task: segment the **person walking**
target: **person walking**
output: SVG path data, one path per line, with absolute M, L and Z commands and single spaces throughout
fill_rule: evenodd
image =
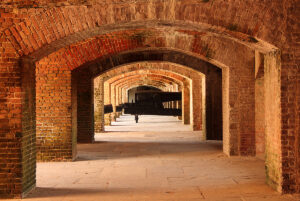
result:
M 137 113 L 136 115 L 135 113 L 135 120 L 137 124 L 139 119 L 139 118 Z

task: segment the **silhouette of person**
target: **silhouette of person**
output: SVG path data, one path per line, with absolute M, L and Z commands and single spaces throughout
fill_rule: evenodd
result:
M 136 115 L 135 113 L 135 120 L 137 124 L 139 119 L 139 118 L 137 113 Z

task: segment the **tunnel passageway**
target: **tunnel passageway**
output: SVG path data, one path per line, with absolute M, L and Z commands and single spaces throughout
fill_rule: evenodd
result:
M 265 184 L 264 161 L 255 158 L 241 157 L 226 157 L 222 152 L 222 141 L 201 141 L 201 132 L 189 131 L 189 127 L 181 124 L 175 117 L 141 116 L 140 123 L 136 124 L 133 116 L 125 115 L 118 119 L 113 125 L 107 128 L 108 132 L 95 134 L 96 142 L 92 144 L 78 144 L 78 156 L 75 162 L 69 162 L 63 163 L 57 162 L 37 164 L 37 189 L 28 196 L 27 200 L 54 200 L 73 201 L 77 200 L 126 201 L 161 201 L 165 200 L 172 201 L 194 201 L 199 200 L 222 201 L 269 201 L 293 201 L 297 199 L 289 195 L 282 196 Z

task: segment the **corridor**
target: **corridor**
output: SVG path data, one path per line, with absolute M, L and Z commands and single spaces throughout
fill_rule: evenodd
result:
M 140 116 L 139 123 L 135 123 L 134 116 L 124 115 L 110 126 L 106 127 L 106 133 L 96 133 L 96 142 L 92 144 L 78 144 L 78 156 L 76 162 L 67 162 L 37 163 L 37 189 L 30 194 L 26 200 L 50 201 L 54 200 L 69 201 L 117 201 L 195 201 L 199 200 L 224 201 L 296 201 L 295 197 L 288 195 L 281 196 L 265 184 L 264 161 L 255 158 L 227 157 L 222 153 L 222 142 L 214 141 L 201 141 L 201 132 L 190 132 L 190 126 L 183 125 L 176 117 Z

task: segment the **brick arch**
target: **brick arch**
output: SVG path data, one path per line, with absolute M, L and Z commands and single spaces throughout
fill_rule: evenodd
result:
M 131 88 L 133 86 L 139 86 L 143 84 L 144 83 L 146 85 L 151 85 L 157 87 L 162 86 L 159 88 L 164 89 L 165 89 L 173 85 L 169 84 L 166 84 L 165 80 L 164 79 L 160 79 L 154 78 L 153 79 L 149 78 L 144 79 L 142 78 L 134 78 L 136 79 L 131 79 L 123 82 L 123 83 L 118 84 L 116 87 L 120 89 L 124 89 Z
M 104 89 L 107 94 L 106 95 L 103 100 L 104 104 L 112 104 L 115 112 L 116 105 L 120 104 L 119 98 L 119 94 L 117 92 L 121 85 L 130 81 L 131 83 L 135 84 L 135 82 L 142 84 L 143 80 L 146 82 L 147 80 L 160 81 L 165 88 L 167 84 L 168 86 L 172 83 L 176 83 L 177 85 L 181 85 L 183 84 L 179 81 L 171 77 L 164 74 L 158 74 L 147 72 L 141 72 L 140 70 L 139 74 L 135 74 L 138 72 L 132 71 L 134 72 L 130 72 L 108 79 L 104 82 Z M 100 131 L 103 126 L 102 127 L 100 122 L 99 124 L 100 126 L 101 127 L 96 130 Z M 100 105 L 99 105 L 99 107 L 104 107 Z M 101 111 L 99 115 L 103 114 L 101 113 Z M 146 83 L 149 84 L 149 81 Z
M 175 82 L 177 81 L 163 76 L 151 75 L 147 74 L 145 75 L 131 76 L 124 78 L 119 82 L 116 82 L 112 83 L 113 86 L 118 89 L 123 90 L 121 89 L 129 85 L 131 85 L 137 83 L 141 84 L 142 83 L 144 82 L 148 84 L 148 83 L 155 82 L 159 83 L 166 88 L 168 88 L 173 85 L 175 84 L 177 85 L 181 85 L 181 83 Z M 117 102 L 120 104 L 120 101 Z M 120 97 L 119 98 L 121 101 Z
M 199 79 L 199 76 L 203 76 L 203 74 L 190 68 L 179 65 L 174 63 L 162 62 L 146 62 L 140 62 L 126 65 L 122 65 L 116 68 L 112 68 L 112 69 L 100 75 L 105 79 L 110 79 L 115 76 L 117 80 L 119 74 L 121 77 L 123 74 L 132 73 L 137 73 L 140 71 L 144 71 L 158 74 L 162 74 L 170 76 L 171 74 L 175 78 L 179 78 L 184 82 L 184 86 L 182 89 L 184 101 L 183 99 L 182 111 L 183 119 L 184 124 L 190 124 L 190 112 L 193 112 L 192 116 L 198 115 L 199 111 L 198 110 L 192 111 L 190 109 L 190 103 L 193 99 L 191 97 L 195 97 L 199 95 L 199 93 L 193 93 L 192 91 L 192 96 L 190 94 L 190 90 L 194 90 L 192 86 L 190 88 L 190 84 L 189 80 L 195 80 Z M 207 139 L 222 139 L 215 137 L 209 137 L 209 135 Z M 200 129 L 200 127 L 196 126 L 195 129 Z M 201 108 L 195 105 L 194 108 Z M 210 114 L 207 110 L 205 114 Z M 197 125 L 197 121 L 192 124 Z M 106 104 L 110 103 L 105 100 Z M 195 101 L 196 105 L 199 101 Z M 194 119 L 198 119 L 193 117 L 191 121 Z M 202 125 L 206 127 L 209 125 Z M 216 111 L 212 112 L 216 114 Z M 205 122 L 209 124 L 209 121 Z M 197 100 L 200 98 L 196 98 Z M 202 100 L 203 104 L 205 104 Z M 220 131 L 216 132 L 219 133 Z M 206 107 L 201 107 L 204 108 Z
M 171 50 L 141 50 L 136 52 L 126 52 L 117 56 L 113 56 L 109 58 L 95 61 L 98 64 L 92 65 L 86 65 L 81 67 L 78 71 L 81 75 L 85 71 L 89 71 L 92 77 L 96 76 L 101 75 L 101 71 L 103 71 L 107 68 L 112 69 L 112 72 L 124 72 L 131 68 L 136 69 L 143 69 L 136 64 L 147 60 L 146 64 L 153 61 L 160 62 L 172 62 L 173 65 L 170 63 L 160 66 L 160 64 L 155 65 L 153 64 L 149 65 L 146 69 L 156 69 L 156 70 L 161 68 L 170 72 L 174 71 L 178 74 L 185 74 L 186 77 L 190 78 L 194 78 L 195 82 L 199 84 L 200 79 L 196 75 L 201 72 L 204 74 L 208 74 L 207 80 L 210 82 L 205 86 L 210 87 L 219 84 L 213 83 L 217 80 L 221 81 L 219 76 L 215 77 L 218 70 L 216 67 L 214 71 L 212 65 L 204 62 L 200 58 L 195 57 Z M 200 93 L 196 86 L 195 85 L 195 94 L 192 96 L 195 96 Z M 129 68 L 119 68 L 129 64 L 126 63 L 137 63 L 135 64 L 129 65 Z M 214 100 L 221 100 L 221 98 L 214 98 Z M 199 115 L 195 114 L 193 115 L 198 117 L 200 119 Z M 220 112 L 213 112 L 214 114 L 218 114 Z M 210 65 L 212 68 L 208 71 L 209 67 Z M 189 68 L 183 66 L 185 65 L 189 66 Z M 212 91 L 212 89 L 208 89 L 206 90 Z M 178 63 L 175 66 L 174 63 Z M 216 116 L 214 119 L 218 119 Z M 141 64 L 144 65 L 144 63 Z
M 143 83 L 143 82 L 147 83 L 147 84 L 152 82 L 152 81 L 157 83 L 159 84 L 160 82 L 162 86 L 167 87 L 173 84 L 181 85 L 180 84 L 182 83 L 179 83 L 175 80 L 167 77 L 153 74 L 141 74 L 139 75 L 134 75 L 125 77 L 117 81 L 110 83 L 113 87 L 113 88 L 117 88 L 116 89 L 124 87 L 124 85 L 139 83 Z M 120 98 L 118 94 L 115 94 L 116 104 L 120 104 L 118 98 Z
M 190 101 L 192 101 L 190 94 L 190 90 L 193 90 L 192 88 L 190 89 L 190 79 L 195 78 L 199 79 L 200 73 L 183 66 L 172 64 L 171 63 L 164 65 L 164 63 L 144 62 L 139 63 L 126 65 L 119 66 L 121 67 L 114 68 L 100 75 L 105 80 L 116 80 L 129 74 L 136 74 L 145 73 L 157 74 L 166 76 L 174 78 L 183 83 L 184 85 L 182 89 L 184 101 L 182 106 L 182 113 L 183 117 L 182 117 L 184 124 L 190 124 L 190 107 Z M 104 98 L 104 104 L 108 104 L 112 103 L 111 98 L 111 94 L 109 89 L 110 87 L 106 81 L 104 85 L 104 90 L 106 91 L 106 95 Z M 195 129 L 201 129 L 202 126 L 200 126 L 201 121 L 192 122 L 192 127 Z M 106 114 L 105 117 L 107 124 L 111 124 L 109 123 L 114 119 L 113 115 Z M 203 112 L 197 110 L 193 111 L 193 115 L 198 115 Z M 195 105 L 194 108 L 198 108 L 199 110 L 202 108 Z M 201 104 L 201 102 L 195 101 L 195 104 Z M 195 96 L 199 95 L 196 92 L 194 95 Z M 193 117 L 192 120 L 197 119 Z M 103 126 L 100 127 L 103 128 Z
M 36 8 L 34 13 L 29 12 L 24 9 L 23 15 L 15 16 L 21 18 L 18 22 L 11 26 L 1 28 L 7 36 L 13 35 L 15 40 L 11 39 L 19 49 L 23 49 L 25 54 L 57 40 L 65 38 L 75 33 L 80 33 L 81 37 L 85 35 L 91 35 L 99 29 L 108 25 L 133 22 L 139 24 L 139 22 L 152 21 L 157 21 L 168 26 L 176 21 L 181 23 L 188 22 L 200 26 L 218 30 L 222 33 L 225 28 L 227 34 L 234 31 L 243 34 L 247 34 L 256 36 L 273 41 L 279 34 L 275 35 L 270 29 L 266 29 L 266 24 L 262 23 L 253 23 L 245 25 L 243 22 L 255 19 L 263 21 L 269 20 L 271 25 L 273 18 L 265 18 L 266 12 L 257 13 L 256 10 L 249 10 L 246 16 L 234 3 L 217 1 L 212 3 L 214 6 L 200 2 L 193 2 L 185 3 L 170 1 L 162 2 L 158 2 L 130 3 L 106 4 L 102 5 L 93 4 L 87 7 L 81 4 L 71 7 Z M 224 10 L 220 11 L 219 15 L 207 15 L 198 13 L 211 13 L 214 8 L 217 8 L 226 6 L 229 10 Z M 258 10 L 262 9 L 265 5 L 268 8 L 279 6 L 276 4 L 271 4 L 271 6 L 269 1 L 268 4 L 260 3 L 252 5 L 259 5 Z M 276 11 L 276 14 L 287 15 L 280 9 L 267 9 L 267 12 Z M 277 25 L 272 28 L 283 26 L 283 22 L 277 21 Z M 165 10 L 168 6 L 176 10 L 171 14 L 169 9 Z M 16 30 L 24 34 L 15 34 Z M 107 15 L 107 9 L 109 9 L 109 15 Z M 240 13 L 235 18 L 236 13 Z M 91 33 L 87 32 L 92 29 Z
M 179 51 L 184 51 L 199 57 L 203 60 L 212 63 L 217 66 L 222 67 L 226 66 L 230 67 L 235 64 L 230 60 L 234 56 L 239 57 L 236 51 L 231 51 L 231 49 L 241 49 L 243 54 L 247 53 L 247 56 L 244 55 L 245 58 L 249 57 L 249 58 L 253 57 L 253 50 L 257 49 L 259 51 L 265 53 L 276 51 L 274 47 L 265 45 L 264 43 L 254 45 L 252 44 L 245 44 L 227 37 L 225 38 L 209 34 L 206 32 L 192 31 L 180 28 L 174 29 L 167 31 L 163 28 L 141 28 L 137 29 L 133 29 L 114 31 L 104 34 L 97 35 L 83 40 L 80 36 L 81 41 L 75 42 L 71 39 L 72 43 L 68 45 L 64 42 L 58 43 L 65 45 L 58 49 L 58 44 L 54 44 L 54 47 L 38 50 L 27 57 L 35 62 L 43 62 L 43 58 L 47 57 L 52 58 L 59 58 L 62 64 L 67 64 L 69 68 L 74 69 L 89 62 L 92 62 L 97 59 L 127 51 L 131 51 L 135 49 L 146 48 L 170 48 Z
M 214 55 L 210 53 L 212 50 L 202 42 L 194 42 L 192 46 L 188 45 L 174 47 L 169 44 L 178 44 L 169 42 L 164 37 L 160 35 L 153 37 L 149 36 L 140 30 L 132 33 L 128 29 L 129 34 L 122 31 L 106 34 L 106 40 L 103 40 L 103 36 L 94 38 L 78 43 L 66 48 L 64 48 L 37 62 L 37 67 L 45 63 L 55 61 L 60 64 L 55 64 L 61 66 L 73 69 L 96 65 L 93 70 L 94 76 L 115 66 L 121 65 L 122 63 L 117 55 L 121 55 L 120 58 L 127 54 L 131 54 L 125 51 L 132 51 L 135 56 L 137 51 L 144 55 L 138 61 L 149 60 L 161 60 L 166 61 L 175 59 L 177 63 L 184 65 L 188 62 L 182 59 L 182 55 L 188 59 L 193 58 L 198 62 L 189 64 L 189 66 L 205 74 L 209 72 L 208 67 L 213 65 L 208 65 L 208 61 L 217 64 L 225 71 L 230 71 L 227 73 L 237 75 L 236 77 L 228 76 L 226 77 L 234 79 L 229 81 L 223 81 L 230 84 L 230 88 L 245 87 L 242 81 L 234 78 L 240 77 L 244 78 L 247 83 L 254 74 L 252 66 L 254 62 L 254 51 L 246 45 L 230 39 L 224 41 L 218 40 L 213 36 L 213 41 L 209 35 L 208 39 L 216 44 L 215 50 L 219 50 L 218 54 Z M 228 154 L 237 154 L 240 152 L 245 155 L 254 154 L 254 137 L 245 133 L 243 137 L 246 140 L 241 140 L 239 145 L 230 148 L 226 147 Z M 242 130 L 243 128 L 237 123 L 230 128 L 228 121 L 225 121 L 227 134 L 231 129 Z M 247 59 L 237 62 L 233 62 L 224 58 L 232 58 L 233 54 L 237 58 L 242 57 Z M 32 54 L 28 59 L 35 60 L 44 56 L 43 52 L 40 54 Z M 227 55 L 220 51 L 228 45 L 232 44 L 231 49 L 226 51 Z M 171 53 L 169 48 L 173 48 L 171 52 L 176 52 L 179 54 L 169 55 L 173 58 L 160 58 Z M 237 142 L 239 138 L 233 137 L 237 133 L 231 132 L 232 136 L 226 142 L 233 140 Z M 126 35 L 125 44 L 120 44 L 119 38 Z M 252 88 L 247 88 L 247 93 L 254 93 L 250 91 L 254 89 L 254 79 Z M 229 107 L 226 107 L 226 119 L 229 119 Z M 231 70 L 225 68 L 224 61 L 227 61 Z M 191 35 L 190 32 L 185 33 L 185 30 L 179 30 L 180 33 Z M 243 50 L 236 52 L 236 47 Z M 148 58 L 149 51 L 153 58 Z M 197 33 L 195 39 L 202 33 Z M 244 148 L 243 142 L 249 148 Z M 170 38 L 173 35 L 167 32 Z M 133 63 L 137 60 L 131 58 Z M 189 49 L 185 49 L 185 47 L 193 47 Z M 230 100 L 226 100 L 228 106 Z M 254 119 L 254 113 L 250 118 Z M 246 129 L 252 129 L 249 125 Z M 216 48 L 222 45 L 223 48 Z M 209 58 L 213 55 L 216 58 Z M 101 49 L 101 45 L 106 47 Z M 241 71 L 241 67 L 246 70 Z M 244 56 L 237 55 L 241 53 Z M 252 101 L 250 104 L 255 105 Z M 190 39 L 186 36 L 182 37 Z M 188 56 L 185 54 L 192 54 Z M 238 108 L 237 104 L 234 105 Z M 250 121 L 246 120 L 245 123 Z
M 272 76 L 267 74 L 266 83 L 272 87 L 267 88 L 266 105 L 272 105 L 276 96 L 276 107 L 280 109 L 274 111 L 270 108 L 266 108 L 267 125 L 277 124 L 272 128 L 268 128 L 267 133 L 276 133 L 275 137 L 268 137 L 269 143 L 276 141 L 279 146 L 270 147 L 268 151 L 267 171 L 269 183 L 273 184 L 279 191 L 290 192 L 299 192 L 299 183 L 297 179 L 300 173 L 296 171 L 299 164 L 298 143 L 295 139 L 299 138 L 299 117 L 292 121 L 287 121 L 289 116 L 299 116 L 298 101 L 295 97 L 295 91 L 299 86 L 298 81 L 291 82 L 289 78 L 297 75 L 297 80 L 299 76 L 297 58 L 299 58 L 297 38 L 298 28 L 297 23 L 298 15 L 296 7 L 297 1 L 263 1 L 256 0 L 251 3 L 251 10 L 246 1 L 238 4 L 234 1 L 216 1 L 206 3 L 199 1 L 172 1 L 175 5 L 167 1 L 148 1 L 144 4 L 139 2 L 132 7 L 128 3 L 114 4 L 101 4 L 97 6 L 82 6 L 78 3 L 74 6 L 50 7 L 31 9 L 20 9 L 20 12 L 12 13 L 13 9 L 2 15 L 6 18 L 1 25 L 0 44 L 5 47 L 1 52 L 1 63 L 8 78 L 2 79 L 0 84 L 4 86 L 6 90 L 3 94 L 6 100 L 0 105 L 4 108 L 1 112 L 4 116 L 1 127 L 1 136 L 4 140 L 0 145 L 6 147 L 12 145 L 19 148 L 18 152 L 21 152 L 20 134 L 28 135 L 28 143 L 35 140 L 30 136 L 34 131 L 32 124 L 35 120 L 33 106 L 24 100 L 35 99 L 27 93 L 36 93 L 30 86 L 33 75 L 22 76 L 23 82 L 20 82 L 21 73 L 25 75 L 26 70 L 30 70 L 30 66 L 26 64 L 22 73 L 17 63 L 19 56 L 31 52 L 31 48 L 35 49 L 36 44 L 32 41 L 33 47 L 30 43 L 31 37 L 38 38 L 37 43 L 39 49 L 49 42 L 53 48 L 58 38 L 64 40 L 66 36 L 76 33 L 74 38 L 84 35 L 83 31 L 95 26 L 104 26 L 104 24 L 123 23 L 130 21 L 137 21 L 158 20 L 166 26 L 170 25 L 169 21 L 187 21 L 197 24 L 205 24 L 222 27 L 233 30 L 238 28 L 238 32 L 256 36 L 277 46 L 281 51 L 283 56 L 274 54 L 278 60 L 282 59 L 282 66 L 274 64 L 278 72 L 269 65 L 268 72 L 272 72 Z M 33 179 L 24 177 L 20 179 L 20 175 L 35 175 L 31 172 L 8 177 L 14 181 L 15 190 L 9 187 L 11 183 L 6 183 L 3 188 L 4 193 L 10 196 L 19 197 L 21 193 L 29 190 L 34 184 Z M 7 167 L 11 170 L 19 169 L 19 164 L 23 164 L 24 168 L 31 167 L 32 160 L 18 158 L 18 164 L 13 167 Z M 9 5 L 3 3 L 19 2 L 18 6 L 24 3 L 32 5 L 38 1 L 16 1 L 10 0 L 0 4 L 2 8 Z M 8 160 L 14 159 L 15 150 L 9 150 L 6 156 Z M 235 107 L 238 103 L 230 100 L 230 107 Z M 264 58 L 273 61 L 271 52 Z M 114 15 L 105 15 L 107 10 Z M 282 117 L 279 122 L 273 117 Z M 13 27 L 9 22 L 15 20 Z M 231 72 L 231 76 L 240 77 Z M 35 19 L 36 23 L 33 22 L 30 16 Z M 296 134 L 287 135 L 291 131 Z M 78 16 L 71 14 L 78 12 Z M 232 128 L 238 126 L 233 123 Z M 276 81 L 271 78 L 278 77 Z M 235 147 L 232 151 L 240 149 Z M 7 176 L 6 172 L 1 174 Z M 28 150 L 29 153 L 35 150 Z M 51 16 L 48 21 L 47 16 Z M 300 92 L 296 92 L 297 97 Z M 27 184 L 22 187 L 22 183 Z M 241 65 L 237 62 L 236 66 Z
M 193 90 L 193 88 L 190 89 L 190 79 L 199 79 L 200 73 L 183 66 L 173 64 L 148 62 L 142 62 L 140 63 L 132 64 L 120 66 L 121 67 L 114 68 L 100 75 L 103 79 L 108 81 L 120 79 L 120 77 L 125 77 L 126 75 L 133 74 L 147 73 L 163 75 L 177 79 L 180 83 L 181 81 L 183 85 L 180 90 L 181 90 L 183 94 L 182 111 L 182 118 L 184 124 L 190 124 L 190 112 L 194 113 L 191 115 L 197 115 L 203 112 L 197 110 L 193 111 L 190 111 L 190 103 L 192 100 L 190 94 L 190 90 Z M 106 95 L 104 98 L 104 104 L 108 104 L 112 103 L 111 99 L 110 86 L 106 81 L 104 84 L 104 90 L 106 91 Z M 106 115 L 106 121 L 108 125 L 111 118 L 109 115 Z M 200 126 L 192 126 L 196 129 L 200 129 Z M 202 107 L 195 106 L 192 108 L 197 108 L 200 110 Z M 194 104 L 201 104 L 201 102 L 195 101 Z M 199 123 L 196 121 L 191 125 L 196 125 Z M 198 96 L 198 94 L 194 92 L 193 96 Z M 197 119 L 193 117 L 192 120 Z
M 128 65 L 126 65 L 128 70 L 126 70 L 128 71 L 123 73 L 121 67 L 117 68 L 119 69 L 114 71 L 113 70 L 109 71 L 110 73 L 111 71 L 110 76 L 106 74 L 105 72 L 106 76 L 103 74 L 101 75 L 106 82 L 111 83 L 128 76 L 148 74 L 158 75 L 168 77 L 173 79 L 179 82 L 184 82 L 186 78 L 180 75 L 174 73 L 170 71 L 166 71 L 161 69 L 159 70 L 152 70 L 154 69 L 145 70 L 139 69 L 141 70 L 136 70 L 132 68 L 130 68 L 129 70 Z
M 59 94 L 55 96 L 63 98 L 59 101 L 65 103 L 60 106 L 66 107 L 58 110 L 65 114 L 71 106 L 70 99 L 65 97 L 70 96 L 72 88 L 70 84 L 73 80 L 78 83 L 76 85 L 81 88 L 77 90 L 78 95 L 77 104 L 83 106 L 77 107 L 77 113 L 84 113 L 84 116 L 80 115 L 77 120 L 73 120 L 73 122 L 77 121 L 78 128 L 83 127 L 85 130 L 78 132 L 93 137 L 92 120 L 87 122 L 93 112 L 92 110 L 88 111 L 83 111 L 82 108 L 92 108 L 86 104 L 86 98 L 92 99 L 91 91 L 90 80 L 99 75 L 106 69 L 109 69 L 125 64 L 143 61 L 167 61 L 183 65 L 188 64 L 189 67 L 194 68 L 212 78 L 206 80 L 213 82 L 205 85 L 208 87 L 216 85 L 215 81 L 219 80 L 217 85 L 220 86 L 220 69 L 215 67 L 211 64 L 204 62 L 199 58 L 171 50 L 156 50 L 146 51 L 143 50 L 135 52 L 128 52 L 107 58 L 96 60 L 94 64 L 87 64 L 70 72 L 67 65 L 60 65 L 61 57 L 53 57 L 55 58 L 48 57 L 39 62 L 37 66 L 37 91 L 47 92 L 50 88 L 46 86 L 44 88 L 42 80 L 47 79 L 47 83 L 50 84 L 53 82 L 54 88 L 58 87 Z M 62 122 L 71 121 L 71 115 L 68 116 L 64 115 L 60 119 L 60 114 L 57 112 L 57 121 Z M 59 89 L 60 85 L 56 80 L 65 81 L 69 88 Z M 37 95 L 38 107 L 46 103 L 42 103 L 48 100 Z M 37 112 L 39 114 L 37 120 L 44 117 L 46 111 L 41 110 Z M 37 136 L 42 136 L 40 142 L 47 142 L 47 136 L 42 133 Z M 48 158 L 49 150 L 46 153 L 42 153 L 43 158 L 39 157 L 39 160 L 43 160 L 45 154 Z M 197 87 L 194 88 L 199 90 L 194 93 L 201 93 L 200 87 L 195 86 Z M 62 142 L 62 147 L 66 146 L 65 143 L 69 146 L 68 142 Z M 70 155 L 67 154 L 62 156 L 69 159 Z M 43 131 L 43 124 L 39 124 L 42 127 L 37 129 Z M 197 119 L 200 121 L 201 117 L 198 113 Z M 201 82 L 198 78 L 197 83 L 201 85 Z M 215 75 L 218 79 L 212 79 Z M 52 72 L 49 75 L 48 69 Z M 221 100 L 219 97 L 214 100 Z M 57 66 L 57 60 L 59 60 L 59 64 Z M 54 78 L 50 75 L 54 73 Z M 66 132 L 71 132 L 70 130 L 66 130 Z M 44 150 L 39 148 L 38 150 Z M 52 153 L 51 156 L 55 156 Z M 54 157 L 52 160 L 56 160 Z
M 166 86 L 162 84 L 165 84 L 161 82 L 150 81 L 147 83 L 140 82 L 132 83 L 127 83 L 122 86 L 121 85 L 122 89 L 129 90 L 133 88 L 139 87 L 142 86 L 148 86 L 160 89 L 162 91 L 166 90 L 169 85 Z
M 111 84 L 117 86 L 122 83 L 128 81 L 126 80 L 131 80 L 136 78 L 145 79 L 154 79 L 152 80 L 159 79 L 164 80 L 165 83 L 168 84 L 174 83 L 180 85 L 183 83 L 171 77 L 158 74 L 144 73 L 140 73 L 142 74 L 132 75 L 125 75 L 125 76 L 121 78 L 117 78 L 120 80 L 115 80 L 110 82 L 109 80 L 107 81 Z
M 114 87 L 120 83 L 121 83 L 129 79 L 135 78 L 138 77 L 142 78 L 147 77 L 158 77 L 162 78 L 167 82 L 173 82 L 179 86 L 181 86 L 183 85 L 183 81 L 185 81 L 185 80 L 181 78 L 183 77 L 175 76 L 176 78 L 175 79 L 171 73 L 167 74 L 162 72 L 163 71 L 146 71 L 141 70 L 137 71 L 134 71 L 128 72 L 124 74 L 118 75 L 120 76 L 115 76 L 111 78 L 106 80 L 107 84 L 110 85 L 114 85 Z M 104 99 L 109 98 L 111 97 L 108 96 L 106 97 L 104 97 Z M 104 102 L 106 102 L 105 99 Z M 103 76 L 102 74 L 101 76 Z M 179 77 L 179 79 L 177 78 Z
M 158 49 L 167 48 L 163 51 L 167 51 L 171 48 L 185 52 L 187 52 L 195 57 L 205 60 L 218 65 L 219 67 L 230 66 L 234 70 L 229 70 L 228 74 L 238 74 L 238 77 L 251 77 L 254 72 L 252 67 L 254 58 L 253 48 L 253 44 L 248 45 L 243 42 L 226 38 L 226 40 L 220 40 L 224 37 L 208 36 L 202 41 L 203 32 L 191 32 L 188 30 L 175 30 L 179 33 L 177 38 L 173 39 L 173 32 L 160 32 L 154 29 L 142 29 L 140 30 L 114 31 L 108 34 L 103 34 L 71 45 L 56 52 L 41 60 L 37 60 L 54 51 L 50 47 L 50 51 L 46 48 L 45 52 L 39 51 L 30 55 L 28 59 L 37 62 L 37 66 L 41 66 L 50 61 L 51 64 L 54 61 L 60 66 L 73 69 L 80 68 L 86 65 L 96 63 L 104 57 L 109 57 L 102 66 L 101 63 L 96 71 L 102 71 L 107 70 L 118 63 L 118 58 L 114 60 L 110 60 L 112 57 L 125 51 L 131 51 L 143 49 L 143 52 L 149 52 Z M 244 154 L 253 154 L 253 148 L 247 148 L 242 150 L 240 144 L 231 150 L 227 149 L 227 153 L 237 154 L 239 149 Z M 245 140 L 241 140 L 240 143 L 250 144 L 254 144 L 251 136 L 245 134 Z M 237 62 L 232 62 L 231 59 L 234 54 L 236 58 L 243 57 L 247 59 Z M 239 82 L 239 80 L 229 81 L 230 87 L 244 87 L 242 86 L 237 86 L 235 82 Z M 265 49 L 260 47 L 265 45 L 257 44 L 259 51 L 269 51 L 270 48 Z M 194 38 L 193 45 L 187 45 L 184 43 L 192 38 Z M 237 125 L 231 126 L 231 128 L 240 130 L 243 128 Z M 202 65 L 194 66 L 194 68 L 201 71 Z M 231 129 L 227 122 L 226 132 Z M 154 37 L 146 34 L 154 32 Z M 173 44 L 180 44 L 182 43 L 186 45 L 174 46 Z M 240 67 L 246 67 L 244 71 L 240 71 Z M 176 43 L 176 40 L 184 41 L 180 43 Z M 236 142 L 239 138 L 232 137 Z M 235 52 L 236 48 L 243 50 Z M 184 61 L 178 61 L 179 63 L 184 64 Z M 224 46 L 227 54 L 224 54 Z M 166 40 L 170 38 L 173 40 Z M 106 48 L 99 48 L 104 46 Z M 241 52 L 243 56 L 239 55 Z M 119 37 L 126 36 L 125 38 Z
M 268 26 L 263 23 L 252 23 L 247 26 L 241 22 L 256 19 L 257 22 L 264 19 L 268 22 L 272 22 L 271 17 L 265 19 L 265 16 L 272 15 L 276 15 L 284 14 L 282 10 L 278 9 L 279 5 L 275 3 L 267 2 L 259 2 L 253 3 L 257 9 L 251 9 L 247 15 L 242 12 L 248 9 L 248 4 L 236 4 L 229 2 L 216 1 L 212 3 L 205 3 L 196 1 L 188 2 L 159 1 L 155 2 L 125 2 L 117 1 L 108 3 L 104 1 L 88 1 L 88 3 L 83 3 L 79 1 L 60 1 L 56 5 L 52 2 L 50 7 L 48 1 L 42 2 L 32 1 L 20 1 L 16 2 L 11 0 L 12 2 L 6 1 L 0 5 L 15 7 L 22 7 L 22 3 L 29 7 L 38 6 L 32 14 L 24 8 L 22 14 L 25 16 L 14 14 L 22 19 L 16 23 L 20 25 L 23 22 L 32 26 L 32 21 L 37 20 L 47 22 L 35 26 L 48 26 L 50 30 L 45 30 L 47 36 L 52 33 L 51 30 L 57 30 L 61 28 L 70 29 L 71 33 L 107 24 L 134 21 L 160 20 L 165 21 L 171 20 L 186 21 L 198 23 L 199 22 L 226 27 L 232 24 L 236 24 L 241 32 L 255 34 L 260 31 L 266 32 L 258 28 Z M 214 16 L 214 9 L 220 7 L 224 9 Z M 68 2 L 67 5 L 71 3 L 72 7 L 62 6 L 64 2 Z M 47 19 L 47 15 L 52 15 L 52 18 Z M 265 11 L 265 13 L 258 13 L 259 10 Z M 55 29 L 54 25 L 61 26 Z M 26 13 L 31 14 L 31 17 L 27 16 Z M 44 7 L 39 9 L 39 6 Z M 276 13 L 269 13 L 272 11 Z
M 127 103 L 127 95 L 125 94 L 128 89 L 133 87 L 134 86 L 140 86 L 144 84 L 149 85 L 147 86 L 151 85 L 155 86 L 157 88 L 161 88 L 162 91 L 169 91 L 170 89 L 174 90 L 174 85 L 176 85 L 178 89 L 178 84 L 174 83 L 170 84 L 169 81 L 162 78 L 158 79 L 159 78 L 153 78 L 149 77 L 151 78 L 142 78 L 130 79 L 118 84 L 115 86 L 119 91 L 119 96 L 118 94 L 119 101 L 118 103 L 120 104 Z

